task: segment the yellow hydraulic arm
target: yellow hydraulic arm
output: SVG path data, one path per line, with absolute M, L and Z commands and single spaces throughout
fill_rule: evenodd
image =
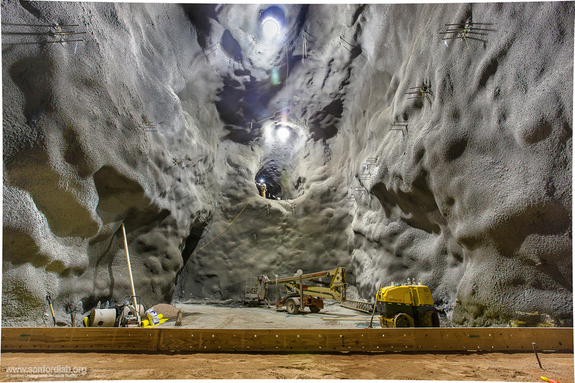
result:
M 284 283 L 288 290 L 301 294 L 310 295 L 323 298 L 332 299 L 343 303 L 346 299 L 346 292 L 347 284 L 345 278 L 345 267 L 339 267 L 331 270 L 307 274 L 296 275 L 292 277 L 288 277 L 275 280 L 268 280 L 268 284 Z M 304 285 L 302 281 L 308 281 L 326 285 L 325 287 Z M 317 280 L 320 278 L 328 278 L 331 277 L 328 288 L 327 282 Z

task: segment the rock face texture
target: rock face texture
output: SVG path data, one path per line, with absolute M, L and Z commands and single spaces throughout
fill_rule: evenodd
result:
M 348 281 L 363 299 L 371 299 L 378 285 L 414 278 L 430 286 L 444 323 L 455 325 L 572 325 L 572 203 L 573 21 L 575 9 L 572 3 L 533 3 L 418 5 L 226 5 L 29 2 L 8 0 L 2 3 L 3 153 L 3 223 L 2 325 L 41 325 L 46 319 L 46 294 L 51 295 L 59 318 L 81 301 L 85 312 L 101 301 L 120 301 L 131 293 L 123 244 L 122 223 L 126 229 L 136 290 L 146 305 L 201 298 L 219 300 L 242 297 L 246 277 L 347 267 Z M 280 32 L 266 37 L 261 26 L 272 16 Z M 269 198 L 262 197 L 255 183 L 264 178 Z

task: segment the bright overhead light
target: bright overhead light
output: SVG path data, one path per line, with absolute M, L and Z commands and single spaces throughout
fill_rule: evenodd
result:
M 276 36 L 279 31 L 280 27 L 277 21 L 270 17 L 262 21 L 262 29 L 265 37 L 270 39 Z
M 264 178 L 260 179 L 260 183 L 264 183 L 264 179 L 262 179 Z
M 262 28 L 262 34 L 265 41 L 266 39 L 268 43 L 281 33 L 285 25 L 286 20 L 284 11 L 278 6 L 273 5 L 259 12 L 259 22 Z
M 277 135 L 280 140 L 283 141 L 287 140 L 288 137 L 289 139 L 290 134 L 289 130 L 285 127 L 281 126 L 277 131 Z

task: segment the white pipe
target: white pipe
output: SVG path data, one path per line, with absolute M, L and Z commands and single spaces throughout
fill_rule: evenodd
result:
M 122 222 L 122 227 L 126 257 L 129 274 L 130 281 L 133 299 L 134 307 L 136 314 L 139 327 L 141 324 L 141 320 L 138 306 L 136 296 L 133 279 L 131 268 L 129 253 L 128 248 L 127 238 L 125 230 L 125 226 Z

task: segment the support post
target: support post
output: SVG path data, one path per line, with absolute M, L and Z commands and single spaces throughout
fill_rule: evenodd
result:
M 370 321 L 369 328 L 373 328 L 373 319 L 376 311 L 377 305 L 377 297 L 379 293 L 379 289 L 380 291 L 382 287 L 382 285 L 380 282 L 379 288 L 376 292 L 375 297 L 373 308 L 373 310 Z
M 50 295 L 47 295 L 46 298 L 49 304 L 49 307 L 52 315 L 54 326 L 55 328 L 56 326 L 56 320 L 54 310 L 52 304 L 52 303 Z
M 279 300 L 279 287 L 278 278 L 278 274 L 275 274 L 275 278 L 276 294 L 276 311 L 278 310 Z
M 303 311 L 305 306 L 304 307 L 303 294 L 303 281 L 302 274 L 300 274 L 299 279 L 300 298 L 300 311 L 304 312 Z
M 130 281 L 133 299 L 134 307 L 136 314 L 138 322 L 138 326 L 142 325 L 141 324 L 141 320 L 134 286 L 133 278 L 131 268 L 129 253 L 128 248 L 127 238 L 125 230 L 125 226 L 122 222 L 122 227 L 126 257 L 129 274 Z

